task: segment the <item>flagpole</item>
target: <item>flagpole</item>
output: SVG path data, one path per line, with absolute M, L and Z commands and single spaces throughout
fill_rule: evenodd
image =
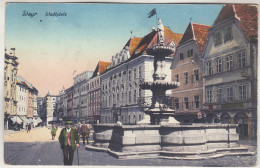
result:
M 156 24 L 154 25 L 156 25 L 158 21 L 157 16 L 157 10 L 156 13 Z

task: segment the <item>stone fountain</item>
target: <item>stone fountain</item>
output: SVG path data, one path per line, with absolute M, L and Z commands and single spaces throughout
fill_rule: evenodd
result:
M 175 111 L 170 106 L 172 99 L 166 96 L 166 90 L 177 88 L 180 84 L 176 82 L 169 82 L 165 81 L 165 58 L 174 52 L 176 46 L 172 43 L 167 46 L 164 43 L 164 32 L 161 20 L 159 18 L 157 33 L 157 44 L 148 48 L 147 53 L 154 56 L 154 66 L 153 81 L 145 81 L 140 84 L 141 89 L 150 89 L 153 94 L 149 108 L 145 108 L 145 118 L 136 125 L 108 124 L 99 124 L 93 125 L 94 131 L 93 138 L 95 143 L 86 146 L 86 150 L 104 151 L 117 158 L 123 159 L 138 158 L 153 158 L 176 159 L 186 159 L 190 160 L 199 159 L 206 159 L 227 156 L 255 155 L 255 152 L 248 152 L 248 148 L 244 147 L 240 147 L 237 143 L 239 137 L 236 132 L 237 124 L 202 124 L 182 125 L 175 120 L 173 116 Z
M 172 101 L 171 97 L 166 97 L 166 91 L 172 89 L 179 87 L 179 82 L 171 82 L 165 81 L 166 76 L 165 57 L 170 56 L 175 50 L 175 45 L 172 41 L 167 47 L 164 42 L 164 27 L 162 23 L 161 19 L 158 20 L 157 39 L 157 44 L 152 46 L 146 50 L 148 54 L 154 56 L 154 65 L 153 81 L 144 81 L 140 83 L 140 88 L 143 89 L 152 91 L 152 99 L 150 108 L 144 109 L 145 115 L 144 119 L 137 124 L 153 124 L 151 125 L 170 123 L 179 123 L 173 116 L 175 110 L 171 109 L 171 105 Z

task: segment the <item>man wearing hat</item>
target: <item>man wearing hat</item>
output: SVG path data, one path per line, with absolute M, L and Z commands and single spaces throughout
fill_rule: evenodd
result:
M 64 161 L 64 165 L 72 165 L 73 161 L 74 151 L 76 150 L 76 146 L 78 149 L 79 145 L 79 137 L 77 131 L 73 128 L 71 127 L 72 123 L 72 121 L 67 121 L 66 124 L 66 128 L 63 128 L 60 133 L 59 140 L 59 141 L 61 145 L 62 150 L 63 148 Z

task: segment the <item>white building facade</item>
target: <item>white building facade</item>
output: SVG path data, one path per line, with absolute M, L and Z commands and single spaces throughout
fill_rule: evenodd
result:
M 110 68 L 100 76 L 101 82 L 101 95 L 102 99 L 101 112 L 101 123 L 116 123 L 118 120 L 124 124 L 135 124 L 143 119 L 144 115 L 143 110 L 139 108 L 139 104 L 138 100 L 142 97 L 152 97 L 152 92 L 149 90 L 141 90 L 139 86 L 141 81 L 154 81 L 152 76 L 154 72 L 153 61 L 154 63 L 153 56 L 148 55 L 144 54 L 134 59 L 129 60 L 130 52 L 126 50 L 125 55 L 121 54 L 121 61 L 124 58 L 128 58 L 128 61 L 122 62 L 116 62 L 119 64 L 115 64 L 116 57 L 112 58 L 112 63 L 114 62 Z M 165 80 L 171 82 L 171 72 L 170 68 L 172 60 L 172 58 L 166 58 L 165 61 L 168 71 L 166 72 L 167 76 Z M 166 94 L 170 96 L 171 92 L 170 90 Z
M 85 121 L 88 113 L 87 109 L 87 101 L 88 93 L 87 82 L 92 75 L 94 73 L 91 71 L 84 71 L 73 78 L 74 83 L 73 86 L 73 115 L 72 120 L 79 121 Z
M 211 122 L 232 123 L 239 124 L 238 133 L 243 137 L 256 137 L 256 126 L 257 88 L 256 84 L 257 76 L 256 70 L 257 58 L 257 23 L 255 18 L 257 17 L 257 9 L 255 6 L 247 5 L 225 5 L 222 9 L 213 26 L 210 32 L 206 48 L 204 52 L 204 109 L 207 116 L 207 122 Z
M 48 93 L 44 98 L 43 104 L 43 108 L 44 112 L 43 113 L 47 116 L 44 116 L 46 125 L 48 126 L 52 125 L 52 124 L 57 122 L 57 97 L 59 97 L 55 95 L 51 95 Z

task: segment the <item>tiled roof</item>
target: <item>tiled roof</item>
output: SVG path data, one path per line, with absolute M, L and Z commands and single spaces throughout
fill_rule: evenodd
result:
M 138 46 L 133 54 L 134 58 L 138 56 L 144 54 L 142 53 L 146 53 L 146 49 L 153 45 L 157 44 L 157 31 L 153 30 L 152 32 L 148 34 L 144 37 L 142 39 Z M 167 45 L 173 41 L 176 45 L 176 47 L 179 43 L 183 35 L 184 34 L 178 34 L 173 32 L 168 28 L 164 26 L 164 40 L 166 45 Z
M 21 84 L 28 88 L 33 89 L 34 88 L 33 85 L 32 85 L 28 82 L 22 77 L 21 76 L 17 76 L 16 84 L 17 82 L 17 84 Z
M 136 56 L 142 55 L 148 46 L 154 38 L 157 32 L 155 31 L 153 31 L 151 32 L 145 36 L 144 36 L 135 50 L 132 56 L 134 57 L 132 58 L 138 57 Z
M 223 21 L 232 17 L 235 17 L 239 24 L 239 25 L 244 33 L 249 39 L 253 38 L 257 38 L 257 34 L 258 30 L 257 24 L 258 14 L 257 7 L 253 5 L 241 4 L 228 4 L 223 7 L 213 25 L 215 25 Z
M 194 23 L 192 23 L 193 30 L 195 38 L 195 40 L 200 51 L 201 52 L 203 52 L 205 46 L 207 41 L 209 30 L 211 27 L 212 26 L 205 25 Z
M 99 61 L 94 72 L 92 76 L 92 78 L 97 76 L 97 75 L 102 73 L 108 68 L 106 67 L 112 63 L 110 62 Z
M 156 44 L 157 42 L 157 32 L 158 31 L 154 30 L 142 38 L 132 38 L 127 42 L 125 46 L 130 46 L 129 49 L 129 50 L 131 57 L 127 60 L 125 62 L 129 61 L 145 53 L 146 53 L 146 49 L 151 46 Z M 180 34 L 172 32 L 169 28 L 165 27 L 164 28 L 164 36 L 165 44 L 167 45 L 173 41 L 175 42 L 176 46 L 178 45 L 183 35 L 184 34 Z M 105 72 L 110 70 L 120 65 L 121 64 L 116 65 L 116 66 L 106 70 Z M 96 70 L 95 69 L 93 76 L 92 76 L 93 78 L 96 71 Z
M 100 74 L 106 70 L 108 65 L 109 65 L 112 63 L 110 62 L 99 61 L 99 74 Z
M 250 38 L 256 38 L 258 33 L 258 22 L 257 24 L 258 14 L 257 8 L 256 6 L 244 5 L 234 5 L 234 7 L 237 17 L 238 20 L 241 28 L 246 35 Z
M 127 45 L 124 45 L 129 47 L 129 51 L 131 57 L 132 56 L 136 48 L 142 39 L 143 38 L 136 37 L 132 37 L 134 38 L 130 38 L 126 44 Z
M 194 39 L 194 37 L 191 22 L 186 29 L 180 42 L 180 44 L 181 44 L 189 40 Z
M 205 45 L 207 41 L 208 36 L 208 32 L 211 27 L 211 26 L 195 23 L 190 23 L 187 28 L 181 40 L 180 44 L 181 44 L 187 41 L 191 40 L 195 40 L 198 47 L 201 53 L 204 49 Z
M 183 34 L 180 34 L 172 32 L 169 28 L 164 26 L 164 41 L 166 45 L 167 45 L 173 41 L 176 45 L 177 46 L 181 40 L 183 36 Z M 157 37 L 156 35 L 152 42 L 149 46 L 150 47 L 151 45 L 155 45 L 157 42 Z

